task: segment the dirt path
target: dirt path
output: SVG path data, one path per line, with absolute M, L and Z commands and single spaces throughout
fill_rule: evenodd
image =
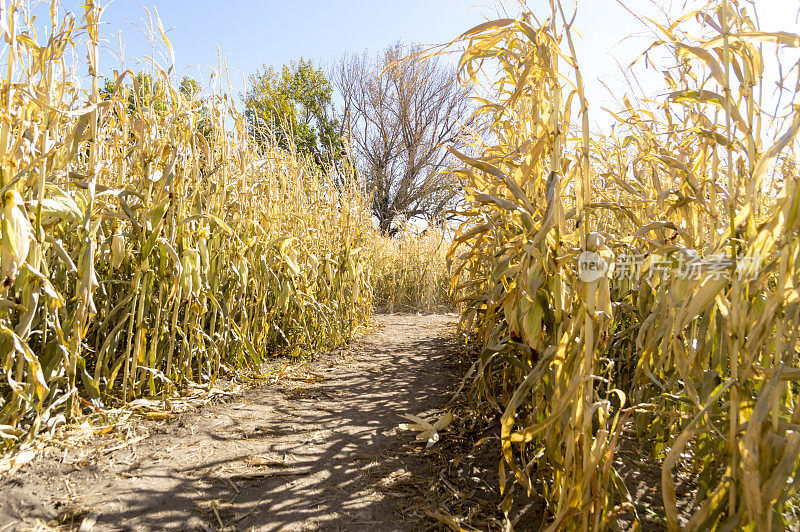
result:
M 402 412 L 430 419 L 439 416 L 464 370 L 454 358 L 454 316 L 381 315 L 375 332 L 338 353 L 325 355 L 309 365 L 306 380 L 283 380 L 273 385 L 259 387 L 167 422 L 145 422 L 143 440 L 118 450 L 90 455 L 91 444 L 68 453 L 52 452 L 12 474 L 0 478 L 0 530 L 21 530 L 60 519 L 66 529 L 84 524 L 82 530 L 403 530 L 415 528 L 413 501 L 396 486 L 425 464 L 415 457 L 421 446 L 412 442 L 414 433 L 398 430 Z

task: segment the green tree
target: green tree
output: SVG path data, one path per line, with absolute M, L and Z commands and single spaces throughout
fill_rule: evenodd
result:
M 245 116 L 248 122 L 251 134 L 264 147 L 274 138 L 281 147 L 288 148 L 293 144 L 299 152 L 310 155 L 318 165 L 341 163 L 344 151 L 338 122 L 333 119 L 332 86 L 321 69 L 314 66 L 311 61 L 301 60 L 282 66 L 280 72 L 272 67 L 265 67 L 249 77 L 250 86 L 244 98 L 245 106 Z
M 152 75 L 141 70 L 134 77 L 132 83 L 123 85 L 120 89 L 122 94 L 127 96 L 127 110 L 128 114 L 135 113 L 138 108 L 147 109 L 151 108 L 157 113 L 166 113 L 169 106 L 163 86 L 163 79 L 154 79 Z M 184 76 L 178 87 L 179 92 L 191 102 L 192 110 L 196 113 L 198 129 L 210 142 L 215 132 L 206 102 L 201 96 L 201 88 L 198 82 L 189 76 Z M 100 90 L 101 99 L 110 99 L 116 88 L 116 74 L 111 78 L 106 78 L 104 86 Z
M 144 108 L 148 108 L 152 107 L 156 112 L 165 112 L 167 107 L 162 86 L 162 81 L 154 79 L 150 73 L 144 71 L 140 71 L 135 75 L 132 83 L 132 87 L 126 87 L 127 91 L 128 108 L 129 112 L 134 112 L 138 106 Z M 105 85 L 100 89 L 100 94 L 103 99 L 107 99 L 114 93 L 117 80 L 106 78 Z M 184 82 L 191 78 L 185 77 Z M 183 89 L 183 81 L 181 87 Z
M 193 99 L 199 96 L 201 90 L 200 86 L 197 81 L 189 76 L 184 76 L 179 86 L 179 91 L 189 99 Z

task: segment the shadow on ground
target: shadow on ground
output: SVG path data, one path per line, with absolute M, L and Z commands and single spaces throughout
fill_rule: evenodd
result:
M 250 390 L 224 404 L 215 405 L 166 423 L 152 424 L 148 439 L 88 461 L 80 455 L 69 461 L 57 453 L 4 480 L 0 490 L 8 497 L 0 516 L 0 529 L 51 520 L 59 515 L 62 523 L 79 525 L 88 515 L 97 516 L 95 530 L 307 530 L 391 530 L 416 528 L 420 519 L 430 519 L 404 486 L 424 465 L 423 445 L 413 443 L 413 433 L 399 430 L 400 414 L 409 413 L 433 420 L 440 415 L 464 371 L 454 355 L 453 318 L 448 316 L 379 316 L 379 330 L 342 352 L 323 356 L 300 378 Z

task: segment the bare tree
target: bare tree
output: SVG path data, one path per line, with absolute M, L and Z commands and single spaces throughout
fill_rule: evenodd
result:
M 351 156 L 373 197 L 372 212 L 379 222 L 380 230 L 389 235 L 396 232 L 395 218 L 442 217 L 457 196 L 457 186 L 448 169 L 451 159 L 446 146 L 460 148 L 463 144 L 462 131 L 471 114 L 467 88 L 458 81 L 455 70 L 436 57 L 424 59 L 419 57 L 418 50 L 405 48 L 399 43 L 389 47 L 382 55 L 372 60 L 367 54 L 345 56 L 335 67 L 332 78 L 344 101 L 340 120 L 344 136 L 348 139 Z

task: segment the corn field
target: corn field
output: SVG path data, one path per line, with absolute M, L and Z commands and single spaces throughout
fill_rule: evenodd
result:
M 141 95 L 154 92 L 132 70 L 101 76 L 99 4 L 87 0 L 80 20 L 51 1 L 43 23 L 22 0 L 1 0 L 0 27 L 6 47 L 0 89 L 0 354 L 4 376 L 0 383 L 0 436 L 6 449 L 92 413 L 139 398 L 163 400 L 254 368 L 275 355 L 294 357 L 344 344 L 370 324 L 373 304 L 391 310 L 457 308 L 476 358 L 466 377 L 474 398 L 501 417 L 500 508 L 508 515 L 516 497 L 537 497 L 546 503 L 548 530 L 606 530 L 625 516 L 637 527 L 642 518 L 618 470 L 621 445 L 636 442 L 661 468 L 661 493 L 667 529 L 781 530 L 797 526 L 800 401 L 800 173 L 796 162 L 800 109 L 795 103 L 799 65 L 765 76 L 773 59 L 800 48 L 800 35 L 762 31 L 746 0 L 713 0 L 667 25 L 651 22 L 661 38 L 652 47 L 672 57 L 651 100 L 629 101 L 613 113 L 613 132 L 590 131 L 590 108 L 573 42 L 572 15 L 555 0 L 542 20 L 525 8 L 521 16 L 487 22 L 463 33 L 462 80 L 482 89 L 474 124 L 484 124 L 468 154 L 453 150 L 465 198 L 455 215 L 461 222 L 454 235 L 437 229 L 399 239 L 379 235 L 369 214 L 370 199 L 357 177 L 324 168 L 292 150 L 258 147 L 230 96 L 186 94 L 172 81 L 172 66 L 151 66 L 159 101 Z M 691 502 L 676 491 L 676 479 L 692 484 Z M 87 75 L 79 75 L 69 58 L 86 56 Z M 172 49 L 159 20 L 158 27 L 169 55 Z
M 257 151 L 228 95 L 196 100 L 180 92 L 164 69 L 154 67 L 161 98 L 159 106 L 143 100 L 133 72 L 114 73 L 109 94 L 100 93 L 98 5 L 89 0 L 81 20 L 59 12 L 57 1 L 51 2 L 45 36 L 38 34 L 30 11 L 14 0 L 0 10 L 0 27 L 8 49 L 0 89 L 0 186 L 3 198 L 2 237 L 2 298 L 0 302 L 0 355 L 5 378 L 0 386 L 0 434 L 7 445 L 23 441 L 89 411 L 143 397 L 158 398 L 212 383 L 218 376 L 246 368 L 258 368 L 265 358 L 339 346 L 370 321 L 371 287 L 364 246 L 370 226 L 364 193 L 346 175 L 337 186 L 304 159 L 282 150 Z M 79 44 L 87 48 L 89 89 L 81 90 L 67 59 Z
M 541 497 L 547 505 L 549 530 L 605 530 L 626 513 L 639 521 L 633 501 L 615 468 L 621 439 L 636 440 L 661 466 L 661 491 L 668 530 L 779 530 L 798 525 L 791 514 L 797 487 L 800 443 L 798 344 L 800 263 L 798 244 L 800 185 L 796 156 L 800 111 L 790 102 L 776 105 L 763 72 L 779 51 L 800 47 L 800 35 L 761 32 L 749 4 L 734 0 L 714 0 L 667 26 L 652 22 L 662 39 L 653 46 L 674 56 L 674 65 L 657 65 L 666 77 L 649 101 L 629 102 L 614 114 L 614 134 L 590 133 L 589 107 L 573 42 L 571 15 L 555 0 L 544 20 L 527 11 L 520 18 L 490 21 L 462 34 L 461 75 L 477 84 L 484 73 L 493 81 L 478 111 L 488 127 L 475 157 L 459 154 L 468 202 L 448 257 L 453 265 L 452 287 L 464 307 L 460 326 L 473 336 L 479 355 L 469 374 L 473 392 L 502 416 L 500 478 L 507 513 L 515 493 Z M 675 485 L 678 477 L 692 482 L 694 497 L 680 514 Z M 780 72 L 779 88 L 794 97 L 794 66 Z
M 373 297 L 375 305 L 390 312 L 414 310 L 430 311 L 454 308 L 452 298 L 448 292 L 449 273 L 447 268 L 445 256 L 450 244 L 451 236 L 441 229 L 430 225 L 422 234 L 416 234 L 411 226 L 403 228 L 400 239 L 377 234 L 370 240 L 370 269 L 373 286 Z

